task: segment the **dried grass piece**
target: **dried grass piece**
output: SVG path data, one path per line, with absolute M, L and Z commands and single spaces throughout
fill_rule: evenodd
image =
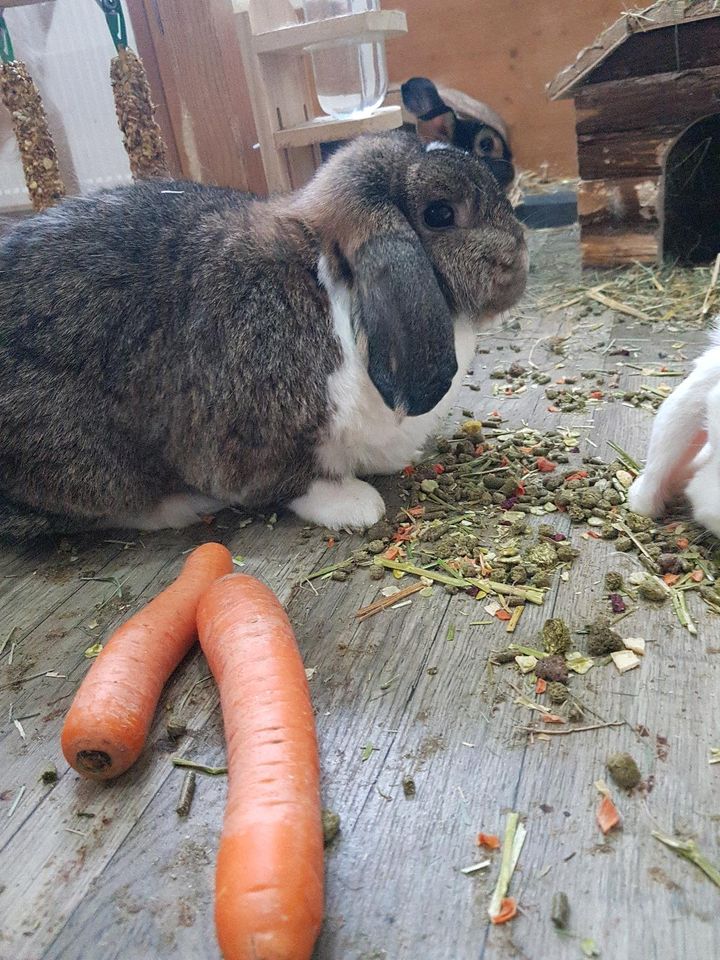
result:
M 65 195 L 65 188 L 60 175 L 55 147 L 48 127 L 46 115 L 40 94 L 24 63 L 19 61 L 0 62 L 0 97 L 10 113 L 14 132 L 20 153 L 26 184 L 33 208 L 37 213 L 53 205 Z
M 169 176 L 167 162 L 166 149 L 160 128 L 154 117 L 154 108 L 146 75 L 142 62 L 134 52 L 127 48 L 121 48 L 111 62 L 110 77 L 114 95 L 118 123 L 123 135 L 124 145 L 129 158 L 132 176 L 135 180 Z

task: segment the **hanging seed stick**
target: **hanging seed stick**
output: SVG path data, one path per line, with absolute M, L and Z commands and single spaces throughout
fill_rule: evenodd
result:
M 169 177 L 165 145 L 160 128 L 156 121 L 149 84 L 142 61 L 127 45 L 127 33 L 121 0 L 98 0 L 105 17 L 117 54 L 111 61 L 110 74 L 118 122 L 134 179 L 146 179 L 156 177 Z
M 47 118 L 40 94 L 25 64 L 16 60 L 8 31 L 0 9 L 0 86 L 0 98 L 11 115 L 12 126 L 17 142 L 28 192 L 35 211 L 39 212 L 54 204 L 65 195 L 65 188 L 60 176 L 56 152 L 48 126 Z
M 111 62 L 110 76 L 114 95 L 118 123 L 123 135 L 124 145 L 129 158 L 132 176 L 135 180 L 169 176 L 167 164 L 166 149 L 160 128 L 154 117 L 154 106 L 151 99 L 150 89 L 142 62 L 133 51 L 127 48 L 121 48 Z

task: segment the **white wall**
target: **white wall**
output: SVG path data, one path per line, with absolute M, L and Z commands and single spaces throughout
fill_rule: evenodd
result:
M 68 194 L 85 193 L 96 188 L 131 180 L 129 165 L 117 124 L 109 73 L 110 61 L 115 52 L 104 16 L 94 0 L 56 0 L 36 5 L 5 9 L 5 18 L 13 43 L 16 58 L 25 62 L 42 96 L 59 159 L 61 172 Z M 0 214 L 30 208 L 19 156 L 8 113 L 0 103 Z M 134 46 L 131 23 L 125 10 L 129 45 Z

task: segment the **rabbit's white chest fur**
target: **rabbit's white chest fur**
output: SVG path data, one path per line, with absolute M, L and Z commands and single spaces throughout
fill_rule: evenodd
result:
M 476 339 L 474 330 L 468 320 L 460 316 L 455 323 L 455 345 L 458 369 L 448 393 L 432 411 L 417 417 L 400 417 L 386 405 L 370 378 L 364 361 L 358 351 L 352 331 L 350 294 L 347 288 L 330 280 L 325 265 L 321 259 L 319 276 L 329 296 L 335 333 L 341 343 L 343 358 L 341 365 L 329 378 L 329 399 L 332 412 L 327 437 L 317 453 L 324 470 L 339 476 L 394 473 L 418 458 L 427 439 L 437 431 L 442 420 L 450 411 L 454 397 L 474 356 Z

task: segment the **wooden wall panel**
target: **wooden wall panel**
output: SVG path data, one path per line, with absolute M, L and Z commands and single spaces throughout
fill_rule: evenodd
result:
M 138 42 L 142 59 L 156 58 L 183 177 L 261 193 L 265 193 L 265 181 L 259 154 L 253 147 L 256 140 L 251 108 L 239 48 L 231 0 L 129 0 L 128 5 L 133 23 L 139 16 L 138 7 L 144 7 L 152 46 Z

